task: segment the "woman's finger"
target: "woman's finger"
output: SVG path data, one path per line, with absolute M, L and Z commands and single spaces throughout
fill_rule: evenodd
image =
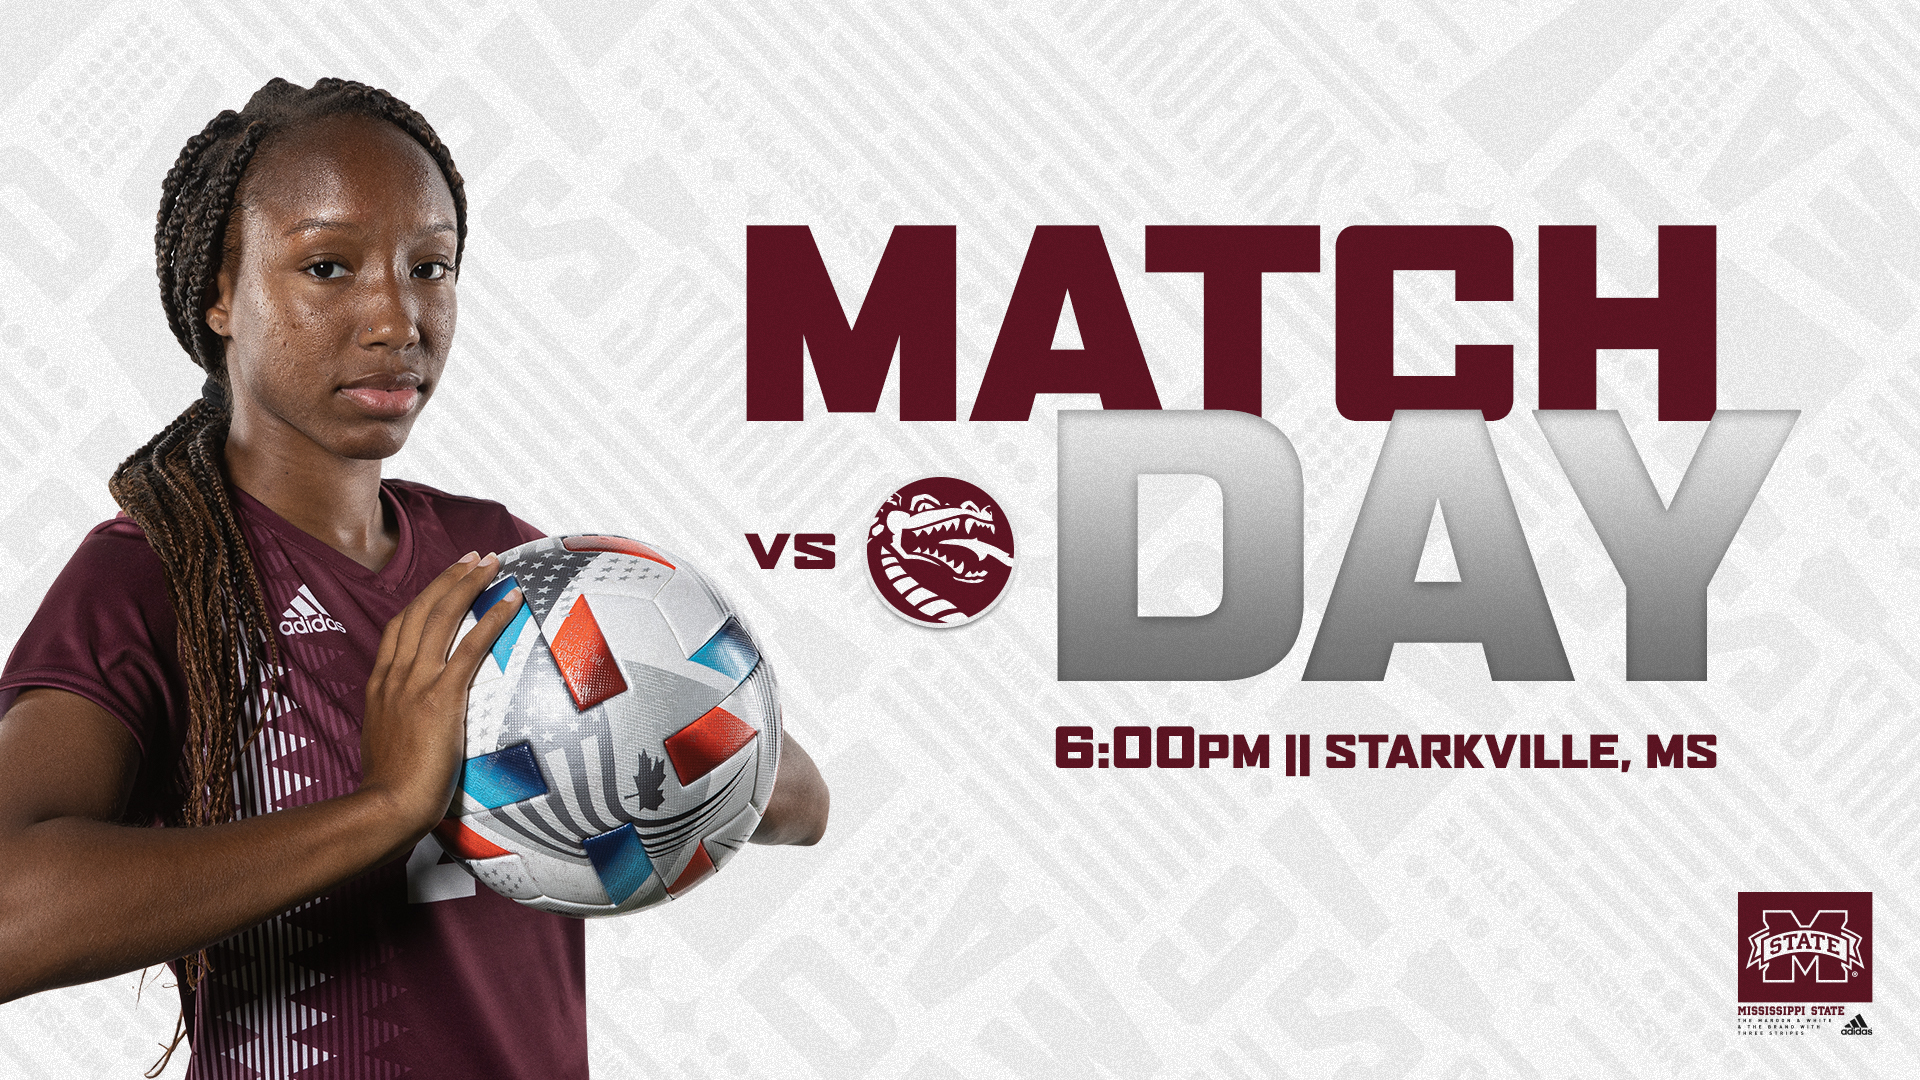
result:
M 497 572 L 498 560 L 497 555 L 489 554 L 473 566 L 469 573 L 427 603 L 419 628 L 418 648 L 421 657 L 432 656 L 444 662 L 449 653 L 455 637 L 477 598 L 491 583 Z
M 396 665 L 410 667 L 412 659 L 420 653 L 420 642 L 428 616 L 435 606 L 446 594 L 457 588 L 478 570 L 481 558 L 478 552 L 469 552 L 430 582 L 401 612 L 390 626 L 396 625 Z
M 464 686 L 470 683 L 479 666 L 488 655 L 501 633 L 517 614 L 522 606 L 523 594 L 521 589 L 515 588 L 490 607 L 476 625 L 459 643 L 448 658 L 445 674 L 457 680 L 457 685 Z
M 396 653 L 402 615 L 395 615 L 383 629 L 370 676 L 370 683 L 380 681 L 392 666 Z

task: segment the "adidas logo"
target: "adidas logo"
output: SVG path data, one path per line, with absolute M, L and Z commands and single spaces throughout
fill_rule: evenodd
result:
M 345 633 L 345 627 L 328 613 L 307 586 L 303 582 L 290 606 L 284 611 L 279 629 L 283 635 L 318 633 L 333 631 Z
M 1846 1035 L 1872 1035 L 1873 1031 L 1864 1020 L 1863 1014 L 1857 1014 L 1852 1020 L 1842 1027 L 1841 1034 Z

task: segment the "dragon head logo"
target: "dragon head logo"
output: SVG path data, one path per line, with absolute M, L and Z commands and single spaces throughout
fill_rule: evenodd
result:
M 997 501 L 973 484 L 951 477 L 926 477 L 903 486 L 892 493 L 874 514 L 866 549 L 869 576 L 881 598 L 900 615 L 916 623 L 935 627 L 961 625 L 988 611 L 1005 589 L 1014 562 L 1014 542 L 1010 525 Z

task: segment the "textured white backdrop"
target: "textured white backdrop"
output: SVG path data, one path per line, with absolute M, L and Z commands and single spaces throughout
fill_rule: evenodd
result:
M 1915 361 L 1919 20 L 1900 3 L 1331 4 L 1306 9 L 1200 0 L 1155 11 L 1120 2 L 721 5 L 588 3 L 222 7 L 195 1 L 117 3 L 84 15 L 57 4 L 11 4 L 0 114 L 0 640 L 8 648 L 85 528 L 113 512 L 104 481 L 116 462 L 186 405 L 200 380 L 165 330 L 150 267 L 159 179 L 186 138 L 270 77 L 352 76 L 394 90 L 435 122 L 467 177 L 473 232 L 446 388 L 390 473 L 501 501 L 542 527 L 653 536 L 722 577 L 747 609 L 780 674 L 790 722 L 834 787 L 834 822 L 818 849 L 752 851 L 685 903 L 589 927 L 590 1030 L 596 1074 L 611 1077 L 1768 1077 L 1909 1075 L 1916 1066 L 1915 813 L 1920 370 Z M 1200 406 L 1200 285 L 1197 275 L 1143 273 L 1143 226 L 1181 222 L 1321 224 L 1324 272 L 1265 279 L 1265 413 L 1299 448 L 1307 489 L 1306 623 L 1291 656 L 1264 676 L 1233 684 L 1062 684 L 1054 681 L 1054 405 L 1026 424 L 900 423 L 891 387 L 876 416 L 825 415 L 813 385 L 805 423 L 744 421 L 744 226 L 809 223 L 852 311 L 894 223 L 958 225 L 961 416 L 968 410 L 1033 225 L 1100 224 L 1166 407 Z M 1357 223 L 1498 223 L 1516 240 L 1515 301 L 1455 304 L 1445 276 L 1402 274 L 1395 329 L 1403 372 L 1444 372 L 1453 342 L 1514 342 L 1517 408 L 1492 430 L 1577 682 L 1491 684 L 1477 646 L 1400 646 L 1383 684 L 1303 684 L 1299 678 L 1386 425 L 1344 421 L 1332 408 L 1333 237 Z M 1537 225 L 1598 224 L 1602 293 L 1651 294 L 1657 224 L 1719 225 L 1720 405 L 1804 411 L 1711 589 L 1711 678 L 1704 684 L 1627 684 L 1620 583 L 1533 420 Z M 1715 772 L 1453 772 L 1057 771 L 1053 726 L 1130 722 L 1280 732 L 1616 731 L 1636 759 L 1646 732 L 1716 731 Z M 1735 1036 L 1734 894 L 1759 889 L 1872 890 L 1877 950 L 1871 1038 Z M 898 482 L 941 471 L 968 477 L 1000 497 L 1020 537 L 1012 592 L 988 618 L 952 633 L 920 630 L 884 611 L 859 577 L 864 519 Z M 0 1006 L 0 1076 L 132 1076 L 173 1027 L 174 994 L 129 976 Z M 1601 368 L 1600 406 L 1622 409 L 1663 492 L 1671 492 L 1704 425 L 1655 422 L 1651 358 L 1622 352 Z M 831 573 L 757 569 L 746 532 L 836 532 L 842 565 Z M 1167 533 L 1144 541 L 1191 597 L 1219 586 Z

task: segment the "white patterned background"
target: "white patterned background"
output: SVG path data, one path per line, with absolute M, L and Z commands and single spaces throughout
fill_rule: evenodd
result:
M 655 4 L 223 5 L 187 2 L 9 5 L 0 126 L 0 645 L 8 648 L 84 530 L 112 513 L 107 474 L 196 394 L 200 378 L 166 332 L 152 275 L 151 227 L 161 178 L 185 139 L 270 77 L 350 76 L 391 89 L 434 121 L 467 177 L 472 223 L 458 337 L 443 392 L 390 473 L 501 501 L 543 528 L 655 537 L 726 580 L 777 663 L 791 730 L 813 752 L 835 793 L 829 838 L 814 850 L 753 850 L 684 903 L 589 927 L 590 1039 L 596 1075 L 611 1077 L 1774 1077 L 1911 1075 L 1920 1062 L 1915 906 L 1920 406 L 1919 15 L 1902 3 L 1230 3 Z M 958 226 L 960 415 L 967 413 L 1035 224 L 1101 225 L 1165 406 L 1200 407 L 1199 276 L 1144 273 L 1144 226 L 1163 223 L 1320 224 L 1323 272 L 1265 278 L 1265 413 L 1298 447 L 1306 480 L 1306 620 L 1292 654 L 1267 674 L 1232 684 L 1061 683 L 1054 681 L 1054 409 L 1088 402 L 1046 398 L 1030 423 L 899 423 L 892 383 L 876 415 L 826 415 L 809 375 L 805 423 L 744 421 L 744 237 L 748 223 L 809 224 L 851 312 L 895 223 Z M 1302 683 L 1300 675 L 1386 427 L 1339 417 L 1332 398 L 1333 237 L 1361 223 L 1497 223 L 1515 237 L 1515 301 L 1455 304 L 1446 275 L 1400 273 L 1395 339 L 1403 373 L 1446 373 L 1451 343 L 1513 342 L 1517 408 L 1491 431 L 1577 679 L 1573 684 L 1491 683 L 1477 645 L 1400 645 L 1384 683 Z M 1624 680 L 1624 589 L 1528 410 L 1534 407 L 1536 227 L 1597 224 L 1602 293 L 1653 294 L 1656 225 L 1717 224 L 1721 406 L 1803 412 L 1711 589 L 1711 679 L 1687 685 Z M 1734 895 L 1741 890 L 1872 890 L 1877 950 L 1871 1038 L 1736 1035 Z M 860 568 L 865 519 L 893 486 L 931 472 L 967 477 L 1000 497 L 1020 538 L 1012 591 L 986 619 L 949 633 L 911 627 L 875 602 Z M 1717 732 L 1721 767 L 1709 772 L 1279 772 L 1280 733 L 1290 732 L 1615 732 L 1637 760 L 1646 732 Z M 0 1005 L 0 1076 L 134 1076 L 173 1028 L 175 995 L 132 975 Z M 1273 735 L 1275 770 L 1061 772 L 1051 765 L 1054 726 L 1132 722 Z M 1600 407 L 1621 409 L 1663 493 L 1676 485 L 1704 425 L 1655 421 L 1651 354 L 1620 351 L 1601 364 Z M 1143 541 L 1175 607 L 1218 588 L 1218 565 L 1174 541 L 1217 510 L 1158 490 Z M 835 532 L 841 565 L 831 572 L 757 569 L 742 533 Z

